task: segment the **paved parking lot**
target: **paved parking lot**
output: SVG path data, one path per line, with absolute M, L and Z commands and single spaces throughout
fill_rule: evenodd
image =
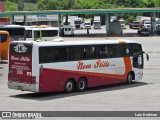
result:
M 89 40 L 110 39 L 124 39 L 135 40 L 141 42 L 145 51 L 149 53 L 150 61 L 145 60 L 144 69 L 144 75 L 142 80 L 134 83 L 130 85 L 121 84 L 117 85 L 112 85 L 90 89 L 87 91 L 80 93 L 77 92 L 69 94 L 61 93 L 54 93 L 38 94 L 29 92 L 25 92 L 9 89 L 7 87 L 8 62 L 9 61 L 2 61 L 0 64 L 0 111 L 58 111 L 160 111 L 160 77 L 159 79 L 160 71 L 160 36 L 138 37 L 111 37 L 97 36 L 91 37 L 93 36 L 87 37 L 81 37 L 64 37 L 64 40 L 86 40 L 91 39 Z M 92 119 L 98 119 L 97 117 Z M 87 118 L 90 119 L 92 118 Z

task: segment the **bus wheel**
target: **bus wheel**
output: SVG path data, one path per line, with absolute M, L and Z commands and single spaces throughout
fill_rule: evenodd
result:
M 131 84 L 133 79 L 133 77 L 130 71 L 127 76 L 127 81 L 126 79 L 127 84 Z
M 77 91 L 82 92 L 86 90 L 87 88 L 87 83 L 86 79 L 82 77 L 82 78 L 79 79 L 77 83 Z
M 66 82 L 65 87 L 65 92 L 68 93 L 75 91 L 74 90 L 74 85 L 75 87 L 74 82 L 74 81 L 70 79 L 69 78 Z

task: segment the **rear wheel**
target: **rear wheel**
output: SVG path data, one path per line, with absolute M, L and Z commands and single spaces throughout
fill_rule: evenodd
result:
M 128 73 L 126 80 L 127 84 L 131 84 L 133 80 L 133 77 L 131 73 L 132 72 Z
M 68 93 L 75 91 L 74 90 L 74 85 L 75 87 L 74 82 L 72 79 L 70 79 L 66 81 L 65 88 L 65 92 Z
M 87 82 L 85 78 L 79 78 L 77 85 L 77 91 L 82 92 L 86 90 L 87 88 Z

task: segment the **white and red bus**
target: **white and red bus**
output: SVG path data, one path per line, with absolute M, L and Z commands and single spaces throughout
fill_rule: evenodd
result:
M 71 92 L 75 90 L 80 91 L 84 91 L 88 88 L 98 86 L 125 82 L 130 83 L 134 80 L 141 80 L 143 76 L 143 66 L 144 64 L 142 47 L 140 43 L 134 41 L 124 40 L 85 40 L 87 41 L 81 40 L 83 41 L 57 41 L 51 42 L 21 41 L 15 41 L 10 44 L 9 64 L 8 85 L 9 88 L 14 89 L 25 91 L 40 92 L 55 92 L 62 91 Z

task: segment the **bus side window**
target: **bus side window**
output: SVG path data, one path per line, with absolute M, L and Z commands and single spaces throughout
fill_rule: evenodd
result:
M 85 46 L 83 49 L 83 59 L 87 59 L 87 50 Z
M 34 31 L 34 37 L 36 38 L 40 38 L 40 31 Z
M 80 46 L 76 46 L 75 49 L 75 60 L 81 60 L 82 58 L 82 47 Z
M 26 30 L 26 38 L 32 38 L 32 30 Z
M 102 50 L 103 50 L 102 46 L 97 46 L 96 48 L 97 58 L 102 58 L 103 57 L 102 54 Z
M 67 47 L 62 47 L 60 51 L 61 61 L 66 61 L 67 59 Z
M 109 53 L 108 51 L 109 58 L 111 58 L 115 57 L 115 45 L 108 45 L 108 49 Z
M 74 47 L 69 47 L 68 54 L 69 60 L 74 60 Z
M 140 44 L 132 44 L 133 56 L 141 55 L 142 53 L 142 49 Z
M 60 61 L 60 48 L 53 48 L 53 52 L 52 53 L 53 57 L 53 61 Z
M 124 44 L 119 44 L 121 45 L 115 45 L 116 57 L 123 57 L 124 55 Z
M 125 56 L 131 56 L 132 54 L 131 48 L 131 44 L 125 44 Z
M 103 54 L 104 58 L 108 58 L 109 56 L 109 50 L 108 46 L 104 46 L 103 49 Z
M 95 46 L 88 46 L 87 49 L 87 57 L 88 59 L 92 59 L 96 58 L 96 51 Z
M 52 62 L 52 52 L 51 47 L 47 47 L 49 48 L 46 48 L 45 54 L 46 58 L 45 56 L 46 59 L 46 62 Z
M 51 47 L 40 47 L 39 50 L 39 63 L 48 63 L 53 62 L 52 51 Z

